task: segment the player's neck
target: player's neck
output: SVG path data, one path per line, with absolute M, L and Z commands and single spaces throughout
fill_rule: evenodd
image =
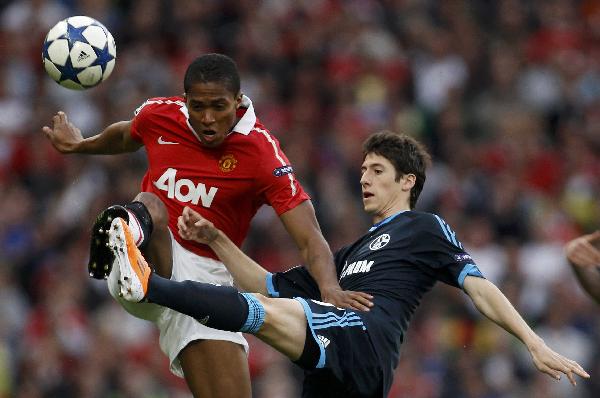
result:
M 389 218 L 395 217 L 397 215 L 405 211 L 411 211 L 410 206 L 406 205 L 408 206 L 402 206 L 391 209 L 380 214 L 374 216 L 373 219 L 373 224 L 375 225 L 380 223 Z

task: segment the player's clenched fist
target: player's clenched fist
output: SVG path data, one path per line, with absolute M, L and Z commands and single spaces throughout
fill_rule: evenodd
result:
M 52 117 L 52 127 L 44 126 L 42 130 L 46 136 L 57 150 L 62 153 L 70 153 L 75 152 L 77 146 L 83 139 L 81 130 L 68 121 L 67 115 L 64 112 L 60 111 Z
M 181 216 L 178 217 L 178 230 L 179 234 L 183 239 L 196 241 L 203 244 L 209 244 L 217 238 L 219 231 L 214 225 L 213 223 L 204 218 L 197 212 L 189 207 L 186 206 L 183 211 Z

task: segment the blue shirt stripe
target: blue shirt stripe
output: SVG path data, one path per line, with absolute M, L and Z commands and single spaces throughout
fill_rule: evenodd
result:
M 395 217 L 404 212 L 409 210 L 402 210 L 386 218 L 378 223 L 374 224 L 369 230 L 370 233 L 379 227 L 388 223 L 394 219 Z

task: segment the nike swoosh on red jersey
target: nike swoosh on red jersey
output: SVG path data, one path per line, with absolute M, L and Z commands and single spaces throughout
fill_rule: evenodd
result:
M 180 144 L 177 142 L 172 142 L 163 140 L 163 138 L 161 135 L 158 139 L 158 143 L 164 145 L 173 145 Z

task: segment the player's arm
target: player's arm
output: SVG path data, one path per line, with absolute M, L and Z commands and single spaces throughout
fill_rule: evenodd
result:
M 486 279 L 473 276 L 467 276 L 464 281 L 463 288 L 470 297 L 479 311 L 495 323 L 519 339 L 527 348 L 537 369 L 556 379 L 560 379 L 560 373 L 566 374 L 572 384 L 576 384 L 574 373 L 585 378 L 590 377 L 577 362 L 564 357 L 550 349 L 544 342 L 527 324 L 500 290 L 492 283 Z
M 107 127 L 100 133 L 88 138 L 83 138 L 81 130 L 71 123 L 64 112 L 60 111 L 52 118 L 52 127 L 44 126 L 42 130 L 51 143 L 59 152 L 67 154 L 74 153 L 97 154 L 116 154 L 136 151 L 143 145 L 131 137 L 131 121 L 123 121 L 112 124 Z
M 322 300 L 343 308 L 351 308 L 367 312 L 372 305 L 372 296 L 363 292 L 345 291 L 341 289 L 338 282 L 331 252 L 329 246 L 323 237 L 317 221 L 312 203 L 308 199 L 280 216 L 286 229 L 297 245 L 310 273 L 317 283 L 322 296 Z
M 565 249 L 566 256 L 573 271 L 581 286 L 594 300 L 600 304 L 600 271 L 598 268 L 600 265 L 600 251 L 596 246 L 600 241 L 600 230 L 590 234 L 584 235 L 572 240 L 566 244 Z
M 187 240 L 192 240 L 209 246 L 223 263 L 232 275 L 237 285 L 243 290 L 248 292 L 259 293 L 268 296 L 266 284 L 266 279 L 268 272 L 239 249 L 222 231 L 215 227 L 213 223 L 204 218 L 197 212 L 186 206 L 178 220 L 178 232 L 181 237 Z

